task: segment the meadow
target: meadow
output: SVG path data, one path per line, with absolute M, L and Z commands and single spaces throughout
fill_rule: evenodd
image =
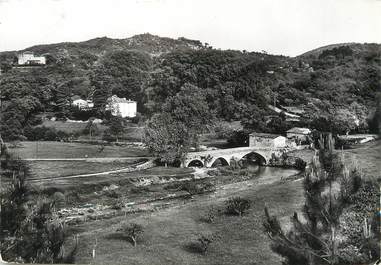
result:
M 81 158 L 104 157 L 142 157 L 148 155 L 147 151 L 142 148 L 129 146 L 103 145 L 91 144 L 86 143 L 66 142 L 44 141 L 32 142 L 27 141 L 23 142 L 20 142 L 20 146 L 9 150 L 23 159 L 34 158 L 32 159 L 40 158 L 38 159 L 51 158 Z

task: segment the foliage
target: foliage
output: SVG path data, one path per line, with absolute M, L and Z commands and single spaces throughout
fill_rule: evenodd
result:
M 205 212 L 204 216 L 202 216 L 201 220 L 207 223 L 212 223 L 216 220 L 215 219 L 218 212 L 215 208 L 212 207 L 210 208 Z
M 379 93 L 377 94 L 376 103 L 376 109 L 371 118 L 368 122 L 369 124 L 370 130 L 372 133 L 376 133 L 381 134 L 381 93 Z
M 111 141 L 116 140 L 117 143 L 119 139 L 121 134 L 124 132 L 125 128 L 124 123 L 125 123 L 124 119 L 118 116 L 112 116 L 108 122 L 109 128 L 105 130 L 103 138 L 104 140 Z
M 353 50 L 348 46 L 339 46 L 341 47 L 336 47 L 332 49 L 329 50 L 325 50 L 320 54 L 318 58 L 320 59 L 324 58 L 328 56 L 334 56 L 337 58 L 343 58 L 347 56 L 352 56 L 353 52 Z
M 165 103 L 162 108 L 162 112 L 170 114 L 174 120 L 181 122 L 185 127 L 198 133 L 203 131 L 206 127 L 206 125 L 211 125 L 213 121 L 213 115 L 208 107 L 206 103 L 206 99 L 205 94 L 201 89 L 193 85 L 189 84 L 185 84 L 177 94 L 166 99 Z
M 94 123 L 94 119 L 89 119 L 89 121 L 87 123 L 85 128 L 83 129 L 82 133 L 86 135 L 90 135 L 90 137 L 91 139 L 91 136 L 95 136 L 100 134 L 100 131 L 96 123 Z
M 162 108 L 161 112 L 153 116 L 146 126 L 144 142 L 152 154 L 160 158 L 161 162 L 166 163 L 173 163 L 176 161 L 182 162 L 185 155 L 191 146 L 198 147 L 198 134 L 204 131 L 207 125 L 212 124 L 214 117 L 207 105 L 205 95 L 200 89 L 193 85 L 185 84 L 177 94 L 168 98 Z
M 286 259 L 285 264 L 352 264 L 360 261 L 358 259 L 359 255 L 358 251 L 347 251 L 354 246 L 351 238 L 343 234 L 343 228 L 345 224 L 343 215 L 344 211 L 351 203 L 351 194 L 356 194 L 361 186 L 361 180 L 360 176 L 356 170 L 348 170 L 344 165 L 340 157 L 333 153 L 333 143 L 330 137 L 325 142 L 320 144 L 328 149 L 322 150 L 314 157 L 310 166 L 305 175 L 304 184 L 305 196 L 306 200 L 302 211 L 304 219 L 300 218 L 296 211 L 291 219 L 293 227 L 287 232 L 284 231 L 279 221 L 276 217 L 270 215 L 266 207 L 265 212 L 266 219 L 264 223 L 264 227 L 266 232 L 272 240 L 272 249 Z M 358 229 L 352 227 L 352 233 Z M 374 257 L 368 257 L 368 261 L 374 259 Z
M 203 194 L 203 193 L 215 191 L 215 185 L 209 182 L 195 183 L 193 180 L 192 182 L 188 182 L 184 183 L 181 187 L 181 190 L 184 190 L 188 192 L 192 195 L 199 194 Z
M 12 261 L 16 260 L 29 263 L 57 263 L 72 262 L 77 246 L 77 244 L 68 255 L 64 254 L 63 249 L 65 238 L 65 233 L 63 224 L 56 219 L 53 210 L 53 205 L 51 201 L 45 198 L 38 198 L 34 202 L 30 196 L 32 191 L 26 181 L 30 174 L 28 166 L 19 160 L 15 163 L 15 158 L 9 154 L 7 150 L 3 148 L 1 155 L 4 156 L 6 162 L 1 164 L 2 174 L 12 171 L 12 180 L 6 191 L 2 196 L 1 227 L 1 252 L 5 259 Z
M 215 234 L 201 234 L 197 237 L 196 241 L 189 245 L 190 250 L 196 253 L 200 253 L 201 254 L 206 255 L 208 250 L 210 247 L 215 241 L 219 239 L 219 237 Z
M 327 118 L 329 131 L 336 133 L 344 133 L 349 130 L 357 130 L 359 126 L 366 129 L 365 122 L 369 112 L 375 105 L 375 96 L 380 90 L 380 46 L 376 44 L 360 44 L 338 45 L 322 49 L 294 58 L 251 52 L 212 49 L 209 45 L 203 45 L 198 41 L 188 40 L 184 38 L 176 40 L 144 34 L 123 40 L 114 40 L 106 38 L 100 38 L 80 43 L 65 43 L 32 47 L 29 49 L 39 54 L 47 54 L 47 67 L 36 67 L 23 71 L 8 68 L 15 57 L 14 53 L 1 53 L 2 68 L 6 70 L 0 77 L 1 99 L 3 103 L 1 131 L 9 139 L 22 139 L 24 128 L 37 113 L 44 111 L 53 111 L 66 118 L 86 119 L 85 115 L 104 117 L 107 98 L 114 94 L 139 101 L 138 111 L 149 118 L 162 111 L 162 106 L 166 104 L 171 110 L 195 110 L 176 103 L 176 95 L 185 89 L 193 90 L 192 86 L 199 88 L 205 99 L 204 107 L 213 112 L 218 119 L 229 121 L 241 120 L 247 131 L 283 132 L 290 124 L 278 118 L 269 119 L 276 114 L 268 108 L 269 103 L 279 106 L 298 106 L 304 110 L 303 119 L 316 122 L 320 116 Z M 93 99 L 95 106 L 94 113 L 85 113 L 69 108 L 73 94 L 88 99 Z M 354 102 L 358 106 L 357 110 L 351 107 Z M 175 97 L 171 103 L 167 102 L 170 97 Z M 357 118 L 360 124 L 353 123 Z M 374 121 L 371 125 L 374 131 Z
M 251 205 L 251 203 L 249 200 L 239 197 L 233 197 L 231 198 L 230 198 L 225 202 L 226 206 L 226 213 L 229 214 L 242 216 L 244 213 L 248 211 Z
M 249 140 L 249 134 L 243 130 L 238 130 L 240 131 L 234 131 L 229 134 L 227 138 L 227 143 L 228 141 L 229 146 L 234 147 L 248 146 Z
M 95 107 L 99 107 L 104 109 L 107 97 L 114 94 L 120 97 L 125 97 L 133 99 L 139 102 L 141 102 L 143 98 L 143 88 L 146 87 L 146 83 L 148 79 L 148 71 L 151 66 L 151 58 L 145 53 L 137 51 L 130 51 L 121 50 L 108 53 L 103 57 L 99 65 L 95 69 L 91 80 L 92 84 L 95 88 L 94 97 L 95 103 Z
M 63 131 L 57 130 L 53 127 L 37 126 L 37 127 L 30 128 L 32 127 L 27 127 L 24 129 L 24 133 L 28 140 L 33 141 L 66 141 L 69 139 L 70 135 L 67 133 Z
M 119 229 L 117 231 L 121 232 L 127 237 L 132 240 L 133 245 L 135 248 L 137 244 L 137 240 L 140 235 L 143 234 L 144 230 L 142 225 L 134 223 L 123 223 Z
M 160 161 L 166 164 L 169 163 L 174 163 L 176 160 L 181 161 L 191 144 L 190 140 L 191 136 L 185 125 L 175 120 L 168 114 L 160 114 L 154 115 L 147 125 L 145 130 L 145 134 L 144 141 L 150 152 L 160 159 Z

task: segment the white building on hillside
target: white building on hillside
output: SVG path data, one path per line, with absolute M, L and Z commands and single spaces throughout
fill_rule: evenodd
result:
M 43 56 L 34 56 L 34 54 L 35 53 L 26 51 L 27 52 L 25 52 L 18 54 L 18 65 L 45 65 L 46 63 L 46 58 Z
M 107 102 L 108 102 L 106 109 L 111 111 L 112 115 L 115 116 L 120 116 L 124 118 L 127 117 L 132 118 L 136 116 L 137 110 L 137 103 L 136 101 L 128 100 L 125 98 L 120 98 L 115 95 L 111 96 L 113 97 L 108 98 Z

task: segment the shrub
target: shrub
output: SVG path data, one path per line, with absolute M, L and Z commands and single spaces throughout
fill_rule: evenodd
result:
M 249 200 L 239 197 L 232 197 L 226 201 L 226 212 L 227 214 L 236 215 L 242 216 L 250 207 L 250 203 L 251 204 Z
M 115 202 L 110 206 L 111 209 L 116 210 L 120 210 L 124 207 L 124 203 L 120 200 L 119 200 Z
M 133 223 L 123 223 L 121 227 L 116 231 L 121 232 L 132 241 L 134 248 L 137 244 L 137 240 L 140 235 L 144 232 L 143 226 L 139 224 Z
M 62 131 L 57 131 L 55 128 L 42 126 L 38 126 L 38 127 L 31 128 L 29 127 L 25 132 L 25 136 L 26 136 L 28 140 L 35 141 L 49 141 L 62 140 L 66 140 L 70 137 L 69 136 L 66 132 Z
M 305 161 L 299 158 L 296 158 L 295 163 L 294 165 L 296 169 L 300 170 L 304 170 L 307 164 Z
M 214 208 L 212 207 L 210 208 L 209 208 L 205 214 L 201 217 L 201 221 L 203 221 L 207 223 L 213 223 L 217 214 L 218 211 Z
M 245 132 L 241 130 L 242 131 L 234 131 L 229 135 L 228 139 L 228 143 L 230 147 L 236 147 L 245 146 L 248 144 L 249 138 L 248 134 Z
M 197 253 L 205 255 L 207 252 L 210 246 L 213 242 L 215 242 L 218 237 L 216 235 L 210 234 L 202 234 L 198 236 L 195 241 L 189 243 L 186 247 L 190 252 Z
M 211 243 L 213 243 L 214 239 L 213 236 L 209 235 L 201 235 L 197 240 L 199 244 L 200 250 L 200 252 L 205 255 Z
M 197 194 L 201 194 L 207 192 L 215 191 L 215 185 L 209 182 L 201 183 L 187 182 L 182 185 L 181 190 L 184 190 L 188 192 L 192 195 Z
M 117 198 L 121 197 L 121 195 L 119 191 L 111 190 L 105 190 L 104 192 L 104 196 L 105 195 L 111 198 Z
M 133 193 L 137 194 L 149 192 L 151 191 L 149 187 L 145 186 L 139 186 L 135 187 L 132 187 L 131 189 L 131 193 Z
M 132 123 L 139 124 L 139 123 L 143 122 L 143 117 L 141 113 L 137 112 L 135 118 L 134 116 L 131 120 Z

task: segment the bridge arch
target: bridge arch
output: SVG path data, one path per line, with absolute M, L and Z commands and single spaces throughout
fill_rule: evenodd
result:
M 254 162 L 260 165 L 265 165 L 267 162 L 267 160 L 265 156 L 257 152 L 253 151 L 244 154 L 240 157 L 238 157 L 239 162 L 240 161 L 244 161 L 245 160 L 249 162 L 249 161 Z
M 189 167 L 204 167 L 204 163 L 199 159 L 193 159 L 191 160 L 184 166 Z
M 219 162 L 222 166 L 226 166 L 230 165 L 229 161 L 223 157 L 219 157 L 211 161 L 210 165 L 211 167 L 215 167 L 218 166 Z

